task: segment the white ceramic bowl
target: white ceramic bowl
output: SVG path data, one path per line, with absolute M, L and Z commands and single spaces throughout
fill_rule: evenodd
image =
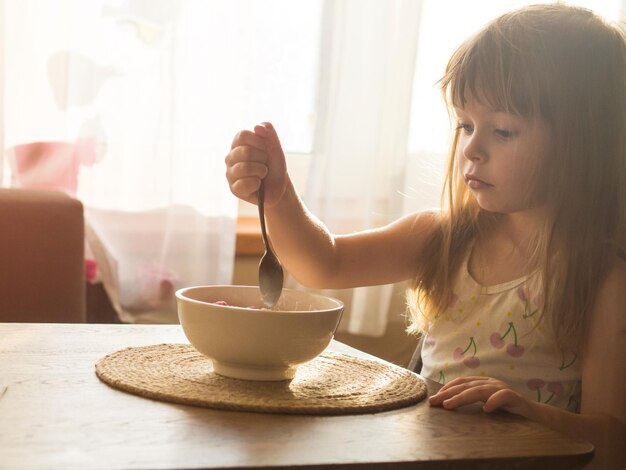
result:
M 244 286 L 200 286 L 184 288 L 176 292 L 179 319 L 186 337 L 198 351 L 212 360 L 214 371 L 218 374 L 238 379 L 275 381 L 293 379 L 297 366 L 315 358 L 325 349 L 331 340 L 341 319 L 344 307 L 340 301 L 320 295 L 288 289 L 284 289 L 277 305 L 272 309 L 262 309 L 262 303 L 258 287 Z M 228 306 L 214 304 L 218 301 L 225 301 Z M 259 309 L 245 308 L 253 305 Z

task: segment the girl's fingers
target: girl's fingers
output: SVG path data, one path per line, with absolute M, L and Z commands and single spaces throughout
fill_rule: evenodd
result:
M 505 383 L 493 378 L 480 376 L 470 376 L 468 377 L 460 377 L 451 381 L 445 385 L 434 395 L 429 398 L 429 403 L 434 406 L 443 406 L 446 408 L 453 408 L 476 401 L 486 401 L 492 394 L 502 390 L 510 389 Z
M 240 131 L 234 138 L 230 152 L 225 156 L 226 176 L 231 192 L 237 197 L 253 204 L 257 203 L 256 193 L 260 185 L 261 180 L 265 180 L 265 203 L 268 208 L 277 203 L 281 198 L 286 190 L 289 179 L 287 172 L 285 157 L 277 134 L 273 127 L 270 123 L 264 122 L 254 127 L 254 131 Z
M 256 194 L 260 186 L 260 178 L 256 177 L 248 177 L 246 178 L 242 178 L 237 180 L 230 185 L 231 190 L 237 197 L 253 204 L 257 204 L 257 199 Z
M 451 386 L 447 392 L 435 394 L 430 400 L 431 405 L 442 406 L 447 409 L 455 409 L 462 406 L 478 402 L 484 402 L 483 409 L 486 413 L 490 413 L 498 409 L 502 409 L 512 413 L 524 415 L 528 405 L 527 401 L 514 391 L 501 382 L 492 379 L 488 381 L 478 380 L 472 382 L 462 383 L 452 387 Z
M 489 397 L 484 404 L 483 409 L 485 412 L 490 413 L 498 409 L 503 409 L 509 412 L 523 415 L 527 415 L 527 411 L 529 407 L 528 401 L 523 398 L 517 393 L 511 389 L 503 389 L 496 392 Z
M 456 391 L 456 387 L 463 386 L 476 382 L 484 382 L 490 380 L 489 377 L 475 376 L 471 376 L 464 377 L 457 377 L 456 379 L 452 380 L 439 389 L 439 391 L 433 396 L 442 395 L 442 396 L 450 393 L 450 390 L 455 389 Z
M 493 385 L 478 385 L 464 390 L 442 401 L 442 406 L 447 409 L 454 409 L 459 407 L 465 405 L 477 402 L 486 402 L 495 392 L 501 390 Z
M 268 170 L 267 166 L 263 163 L 244 161 L 227 166 L 226 176 L 229 183 L 233 183 L 242 178 L 255 177 L 261 179 L 267 175 Z
M 454 379 L 442 386 L 438 393 L 444 392 L 450 388 L 463 384 L 479 381 L 485 381 L 489 380 L 489 377 L 477 376 L 465 376 L 463 377 L 459 377 Z
M 266 183 L 265 202 L 267 207 L 270 207 L 280 200 L 286 189 L 288 180 L 285 155 L 274 127 L 268 122 L 264 122 L 254 127 L 254 131 L 256 135 L 264 140 L 267 159 L 268 172 L 266 176 Z
M 273 164 L 278 165 L 281 170 L 284 165 L 284 153 L 277 133 L 272 124 L 268 122 L 264 122 L 259 125 L 255 126 L 254 130 L 256 135 L 264 140 L 265 144 L 265 148 Z
M 231 145 L 231 149 L 242 146 L 249 146 L 265 152 L 266 146 L 265 140 L 254 132 L 247 130 L 242 130 L 236 134 Z
M 282 151 L 282 149 L 278 135 L 272 124 L 268 122 L 263 122 L 260 127 L 262 127 L 262 133 L 266 140 L 266 144 L 268 151 Z
M 254 133 L 259 137 L 263 139 L 264 138 L 266 137 L 268 132 L 265 126 L 266 123 L 262 123 L 254 126 Z
M 232 167 L 241 162 L 256 162 L 265 165 L 267 162 L 267 154 L 263 151 L 251 146 L 238 146 L 231 150 L 226 156 L 225 161 L 227 168 Z
M 232 193 L 239 198 L 251 203 L 256 204 L 257 200 L 256 193 L 260 186 L 260 182 L 267 174 L 267 167 L 265 164 L 253 162 L 240 162 L 231 166 L 227 166 L 226 176 Z
M 434 395 L 430 397 L 429 401 L 431 405 L 441 405 L 444 401 L 462 393 L 463 392 L 469 389 L 482 386 L 488 383 L 483 380 L 471 380 L 467 381 L 457 381 L 456 383 L 450 382 L 447 387 L 442 389 Z

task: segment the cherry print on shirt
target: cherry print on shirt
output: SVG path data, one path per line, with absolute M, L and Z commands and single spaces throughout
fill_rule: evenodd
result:
M 568 400 L 567 409 L 570 411 L 575 412 L 579 412 L 580 408 L 580 405 L 578 400 L 575 396 L 571 395 Z
M 541 402 L 541 389 L 545 386 L 545 382 L 541 379 L 532 379 L 527 382 L 527 387 L 531 390 L 536 390 L 537 394 L 537 402 Z
M 566 355 L 564 351 L 561 351 L 562 357 L 562 361 L 560 367 L 559 365 L 559 370 L 563 370 L 571 366 L 576 362 L 577 358 L 577 354 L 573 353 L 573 357 L 567 361 L 566 360 Z
M 551 393 L 550 397 L 543 403 L 548 404 L 555 396 L 559 397 L 563 396 L 565 392 L 564 388 L 561 382 L 551 382 L 547 384 L 547 390 Z
M 480 359 L 476 355 L 477 351 L 477 347 L 473 336 L 471 336 L 468 344 L 464 351 L 459 347 L 456 348 L 453 353 L 453 357 L 456 362 L 462 361 L 464 365 L 470 368 L 475 368 L 479 367 L 480 363 Z M 473 348 L 473 353 L 471 357 L 465 357 L 465 354 L 471 349 L 469 348 Z
M 505 345 L 504 339 L 511 333 L 513 333 L 514 342 L 508 344 L 506 349 L 508 354 L 513 357 L 521 357 L 524 352 L 524 347 L 518 343 L 517 333 L 513 322 L 509 322 L 509 326 L 505 333 L 501 335 L 497 332 L 492 333 L 490 336 L 490 342 L 495 348 L 500 349 Z
M 520 286 L 517 291 L 518 297 L 524 302 L 528 302 L 529 300 L 529 289 L 525 286 Z
M 563 396 L 565 392 L 564 388 L 561 382 L 550 382 L 546 383 L 545 381 L 541 379 L 536 378 L 528 381 L 527 383 L 527 387 L 532 390 L 536 390 L 537 396 L 537 402 L 547 404 L 556 396 L 559 397 Z M 547 391 L 551 393 L 549 397 L 544 401 L 542 401 L 541 390 L 545 387 Z
M 535 315 L 539 310 L 539 308 L 532 309 L 531 305 L 530 294 L 529 289 L 525 286 L 520 286 L 517 291 L 518 296 L 524 304 L 524 313 L 521 318 L 529 318 Z M 535 305 L 538 306 L 538 303 L 539 297 L 536 297 L 534 300 Z

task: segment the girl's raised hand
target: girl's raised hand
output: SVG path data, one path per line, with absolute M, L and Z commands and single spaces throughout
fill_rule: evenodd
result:
M 226 176 L 232 193 L 239 198 L 253 204 L 257 204 L 257 194 L 262 178 L 265 182 L 265 204 L 270 207 L 280 200 L 286 189 L 288 180 L 285 158 L 277 133 L 270 123 L 266 122 L 254 127 L 254 131 L 244 130 L 239 132 L 235 137 L 225 161 L 226 165 Z

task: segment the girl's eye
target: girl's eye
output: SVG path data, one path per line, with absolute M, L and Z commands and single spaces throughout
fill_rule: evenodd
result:
M 495 131 L 497 135 L 504 139 L 510 139 L 514 137 L 515 136 L 515 132 L 511 130 L 501 129 L 496 129 Z
M 455 128 L 458 130 L 463 130 L 465 134 L 471 134 L 473 131 L 473 126 L 469 124 L 463 123 L 458 123 L 457 127 Z

